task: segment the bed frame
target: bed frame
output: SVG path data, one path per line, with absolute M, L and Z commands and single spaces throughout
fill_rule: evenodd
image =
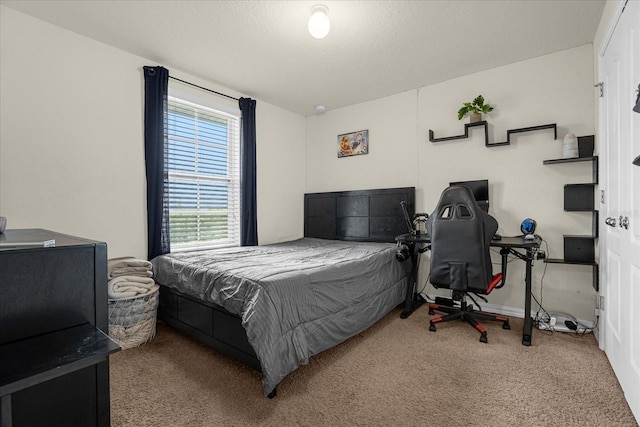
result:
M 395 242 L 395 236 L 408 232 L 400 202 L 405 201 L 409 216 L 413 216 L 415 209 L 415 187 L 398 188 L 304 194 L 304 236 L 337 240 L 387 242 Z M 170 326 L 191 337 L 261 372 L 260 363 L 248 340 L 240 318 L 217 305 L 188 296 L 160 284 L 160 297 L 158 311 L 158 318 Z

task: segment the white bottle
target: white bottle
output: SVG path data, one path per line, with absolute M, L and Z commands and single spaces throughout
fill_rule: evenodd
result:
M 568 133 L 563 139 L 562 148 L 562 158 L 575 158 L 579 157 L 578 144 L 577 140 L 576 135 L 572 133 Z

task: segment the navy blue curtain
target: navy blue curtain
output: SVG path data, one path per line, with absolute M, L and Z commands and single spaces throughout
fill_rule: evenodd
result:
M 169 71 L 162 67 L 144 66 L 145 91 L 144 128 L 146 176 L 147 180 L 147 216 L 148 238 L 148 259 L 170 252 L 169 231 L 169 217 L 168 194 L 165 194 L 165 186 L 168 181 L 168 174 L 164 164 L 168 152 L 167 148 L 168 144 L 166 129 L 167 123 L 167 100 Z
M 241 246 L 253 246 L 258 244 L 257 223 L 256 192 L 256 124 L 255 117 L 256 101 L 250 98 L 239 98 L 239 106 L 242 113 L 241 140 L 241 219 L 240 242 Z

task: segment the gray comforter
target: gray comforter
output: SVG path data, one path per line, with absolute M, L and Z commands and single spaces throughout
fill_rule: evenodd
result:
M 308 362 L 310 357 L 341 342 L 371 326 L 404 299 L 410 262 L 401 263 L 395 260 L 395 244 L 351 242 L 304 238 L 295 241 L 263 246 L 245 247 L 168 254 L 153 259 L 154 278 L 157 282 L 199 299 L 215 303 L 240 316 L 248 338 L 260 361 L 263 374 L 263 390 L 267 396 L 288 373 Z

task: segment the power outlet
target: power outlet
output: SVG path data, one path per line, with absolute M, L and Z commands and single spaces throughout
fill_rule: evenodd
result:
M 552 316 L 551 318 L 550 316 L 549 325 L 551 326 L 555 326 L 557 321 L 557 318 Z

